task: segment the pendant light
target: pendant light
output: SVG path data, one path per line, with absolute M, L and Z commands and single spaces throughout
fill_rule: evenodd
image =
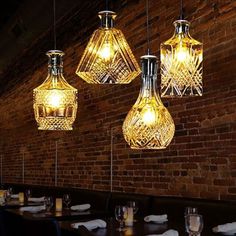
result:
M 35 118 L 38 124 L 38 130 L 73 130 L 72 126 L 74 122 L 76 117 L 77 107 L 77 89 L 68 84 L 63 75 L 63 65 L 62 56 L 65 54 L 61 51 L 56 49 L 56 42 L 55 19 L 55 0 L 53 0 L 54 18 L 54 50 L 50 50 L 45 54 L 49 57 L 48 68 L 48 75 L 45 81 L 39 86 L 33 90 L 33 106 L 34 110 Z
M 100 29 L 95 30 L 84 52 L 77 69 L 76 74 L 88 83 L 95 84 L 125 84 L 129 83 L 141 73 L 140 68 L 122 32 L 114 27 L 114 21 L 116 17 L 116 13 L 112 11 L 106 10 L 98 13 L 101 23 Z M 108 0 L 106 2 L 106 9 L 108 9 Z
M 174 22 L 175 30 L 174 35 L 168 40 L 161 44 L 161 96 L 173 97 L 194 96 L 202 96 L 203 90 L 202 76 L 203 66 L 203 44 L 192 38 L 189 33 L 190 22 L 184 19 L 183 12 L 183 0 L 180 0 L 180 6 L 181 10 L 180 15 L 180 19 Z
M 175 130 L 175 126 L 172 118 L 170 114 L 163 104 L 159 96 L 156 85 L 157 81 L 157 59 L 155 55 L 150 55 L 149 50 L 150 46 L 149 37 L 149 11 L 148 0 L 146 0 L 147 22 L 147 39 L 148 51 L 147 55 L 141 56 L 142 82 L 142 86 L 137 100 L 131 109 L 128 113 L 124 121 L 123 126 L 123 134 L 126 141 L 132 149 L 163 149 L 167 147 L 170 143 L 174 135 Z

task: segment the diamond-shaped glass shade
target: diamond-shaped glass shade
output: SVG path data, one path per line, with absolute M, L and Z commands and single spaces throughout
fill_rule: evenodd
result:
M 147 55 L 142 57 L 142 79 L 143 83 L 137 100 L 127 115 L 123 124 L 123 134 L 126 141 L 132 149 L 163 149 L 167 147 L 170 143 L 174 135 L 175 131 L 175 126 L 172 118 L 170 114 L 163 104 L 156 90 L 157 70 L 156 57 L 151 55 Z
M 62 56 L 64 55 L 63 51 L 53 50 L 46 53 L 49 57 L 49 72 L 47 77 L 45 81 L 41 85 L 34 89 L 33 93 L 34 101 L 34 110 L 35 118 L 38 124 L 38 130 L 73 130 L 72 126 L 74 122 L 76 117 L 77 107 L 77 90 L 67 83 L 63 76 L 63 71 Z
M 203 45 L 189 35 L 189 22 L 185 20 L 178 20 L 174 22 L 175 28 L 175 32 L 172 38 L 161 44 L 161 96 L 173 97 L 192 96 L 202 96 L 203 90 L 202 76 L 203 66 Z
M 125 84 L 130 83 L 133 79 L 139 75 L 141 71 L 137 62 L 122 32 L 119 30 L 113 27 L 113 22 L 116 16 L 114 12 L 108 11 L 98 12 L 101 20 L 101 27 L 94 32 L 85 50 L 81 60 L 76 71 L 76 74 L 89 83 L 100 84 Z

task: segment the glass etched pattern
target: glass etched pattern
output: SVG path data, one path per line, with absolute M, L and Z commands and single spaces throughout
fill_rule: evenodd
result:
M 166 107 L 163 104 L 159 96 L 156 91 L 156 82 L 157 78 L 156 65 L 156 56 L 147 55 L 142 57 L 142 79 L 143 83 L 140 92 L 139 96 L 136 102 L 128 113 L 123 124 L 123 134 L 126 141 L 132 149 L 163 149 L 167 147 L 170 143 L 174 135 L 175 131 L 175 126 L 172 118 Z
M 185 20 L 179 20 L 174 22 L 175 28 L 175 33 L 172 38 L 161 44 L 161 97 L 192 96 L 202 96 L 203 92 L 202 74 L 203 70 L 203 45 L 199 42 L 191 37 L 189 33 L 189 22 Z
M 98 84 L 125 84 L 129 83 L 141 73 L 140 69 L 138 64 L 123 34 L 121 31 L 113 27 L 113 23 L 110 25 L 106 23 L 94 32 L 85 50 L 81 60 L 76 71 L 76 74 L 89 83 Z M 110 15 L 105 12 L 99 15 L 103 23 L 106 20 L 107 23 L 106 17 L 111 17 L 110 21 L 115 19 L 115 15 Z
M 77 90 L 67 83 L 63 76 L 63 72 L 62 59 L 63 52 L 55 50 L 47 52 L 47 54 L 49 57 L 49 72 L 47 77 L 43 84 L 38 87 L 34 89 L 33 93 L 34 101 L 34 110 L 35 118 L 38 124 L 38 130 L 73 130 L 72 126 L 75 120 L 77 111 Z

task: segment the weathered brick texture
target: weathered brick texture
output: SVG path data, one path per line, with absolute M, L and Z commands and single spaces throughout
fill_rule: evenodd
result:
M 44 53 L 51 48 L 51 32 L 46 33 L 26 50 L 17 59 L 0 78 L 0 132 L 1 154 L 3 158 L 3 182 L 22 183 L 22 158 L 25 158 L 25 183 L 47 185 L 54 185 L 55 144 L 58 143 L 58 185 L 92 189 L 109 190 L 110 186 L 111 128 L 114 134 L 113 139 L 113 190 L 120 191 L 159 195 L 172 195 L 218 199 L 236 199 L 236 36 L 236 2 L 229 0 L 214 1 L 210 0 L 185 1 L 185 14 L 187 19 L 191 21 L 191 34 L 204 43 L 204 97 L 163 100 L 171 113 L 176 125 L 176 134 L 171 144 L 166 150 L 154 151 L 131 150 L 124 140 L 121 128 L 123 120 L 138 96 L 140 84 L 140 78 L 135 79 L 130 85 L 93 85 L 87 84 L 75 75 L 76 68 L 90 35 L 99 24 L 96 11 L 102 10 L 101 1 L 82 1 L 81 6 L 69 15 L 61 19 L 58 29 L 58 45 L 66 54 L 64 61 L 65 77 L 71 84 L 79 89 L 78 113 L 73 132 L 38 131 L 34 119 L 32 105 L 32 90 L 45 79 L 47 72 L 47 59 Z M 146 52 L 145 5 L 145 0 L 130 0 L 128 1 L 114 1 L 114 7 L 118 14 L 116 25 L 123 31 L 137 59 Z M 159 55 L 159 44 L 173 34 L 172 22 L 178 17 L 179 1 L 150 0 L 151 47 L 154 54 Z

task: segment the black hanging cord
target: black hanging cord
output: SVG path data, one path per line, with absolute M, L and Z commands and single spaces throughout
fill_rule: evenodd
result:
M 146 0 L 146 26 L 147 40 L 147 53 L 149 56 L 150 52 L 150 34 L 149 30 L 150 32 L 149 27 L 149 0 Z
M 183 0 L 180 0 L 180 20 L 183 20 L 184 18 L 183 5 Z
M 108 0 L 106 0 L 106 9 L 108 12 L 109 8 L 108 4 L 109 4 Z
M 57 0 L 53 0 L 53 28 L 54 42 L 54 50 L 56 50 L 56 2 L 55 1 Z

